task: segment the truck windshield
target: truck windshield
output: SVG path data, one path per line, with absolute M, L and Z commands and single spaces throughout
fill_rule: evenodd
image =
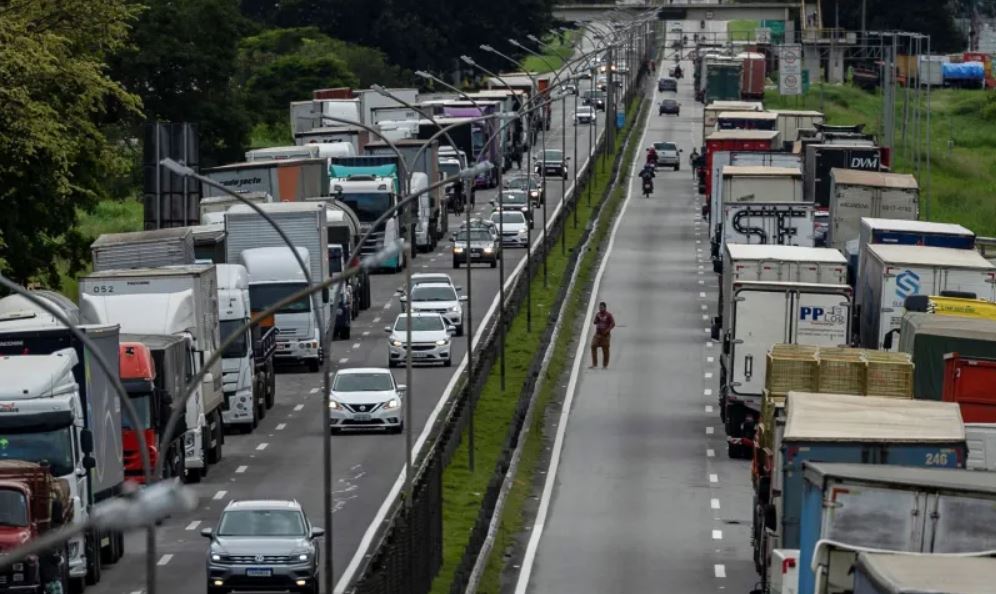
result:
M 457 176 L 460 172 L 460 168 L 459 164 L 440 164 L 439 168 L 444 177 L 444 178 L 453 177 Z
M 11 489 L 0 489 L 0 525 L 5 526 L 24 527 L 28 526 L 27 507 L 26 500 L 23 493 L 17 490 Z
M 284 298 L 306 287 L 305 283 L 269 283 L 263 284 L 250 285 L 250 302 L 254 311 L 259 311 L 267 308 Z M 281 308 L 277 313 L 306 313 L 311 311 L 311 302 L 310 297 L 304 297 Z
M 69 427 L 61 429 L 31 433 L 0 434 L 0 460 L 20 460 L 38 463 L 47 461 L 54 476 L 63 476 L 74 472 L 73 449 L 73 442 Z
M 152 428 L 151 407 L 151 393 L 133 394 L 129 393 L 130 400 L 136 411 L 141 425 L 137 430 L 145 430 Z M 128 415 L 121 413 L 122 428 L 135 430 Z
M 222 353 L 221 357 L 236 359 L 245 356 L 246 352 L 250 347 L 246 338 L 246 333 L 244 330 L 235 341 L 226 348 L 224 353 Z M 221 331 L 221 340 L 224 341 L 242 327 L 246 320 L 223 320 L 218 324 Z
M 387 192 L 372 192 L 368 193 L 357 193 L 343 194 L 340 200 L 353 210 L 361 222 L 372 223 L 392 206 L 391 194 Z
M 413 288 L 411 298 L 413 302 L 434 301 L 456 301 L 457 297 L 453 288 L 448 286 L 432 286 L 420 285 Z
M 486 139 L 485 131 L 480 125 L 474 125 L 472 133 L 472 149 L 475 156 L 479 155 L 484 147 Z

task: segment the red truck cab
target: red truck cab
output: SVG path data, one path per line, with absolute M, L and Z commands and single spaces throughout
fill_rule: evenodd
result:
M 996 360 L 977 357 L 969 357 L 953 353 L 949 353 L 944 356 L 945 366 L 942 401 L 959 403 L 964 423 L 996 423 Z
M 14 460 L 2 460 L 0 464 L 0 555 L 40 536 L 51 529 L 64 525 L 70 521 L 71 508 L 68 485 L 52 476 L 47 467 L 36 463 Z M 58 576 L 64 584 L 68 578 L 68 558 L 64 550 L 61 555 L 30 556 L 23 562 L 14 564 L 8 569 L 0 572 L 0 591 L 33 592 L 41 594 L 45 589 L 43 578 L 44 572 L 40 563 L 41 556 L 52 562 L 53 571 L 48 580 Z
M 705 164 L 698 174 L 704 179 L 704 193 L 707 198 L 703 207 L 704 211 L 708 214 L 712 183 L 713 156 L 716 152 L 725 151 L 737 151 L 741 152 L 750 151 L 760 152 L 777 151 L 782 147 L 778 131 L 774 130 L 717 130 L 705 138 Z M 701 190 L 703 184 L 699 184 Z
M 137 428 L 131 426 L 127 415 L 122 414 L 122 442 L 125 473 L 126 479 L 142 484 L 145 482 L 136 430 L 143 431 L 148 448 L 150 465 L 154 467 L 158 458 L 158 442 L 155 426 L 156 403 L 154 382 L 156 373 L 151 351 L 146 345 L 138 342 L 121 342 L 119 348 L 120 377 L 129 397 L 137 412 L 142 426 Z

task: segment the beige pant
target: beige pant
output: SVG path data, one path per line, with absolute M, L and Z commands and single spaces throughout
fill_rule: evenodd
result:
M 601 348 L 603 353 L 603 368 L 608 366 L 610 358 L 610 335 L 608 334 L 601 335 L 596 332 L 591 343 L 591 347 L 592 367 L 598 367 L 597 354 L 599 348 Z

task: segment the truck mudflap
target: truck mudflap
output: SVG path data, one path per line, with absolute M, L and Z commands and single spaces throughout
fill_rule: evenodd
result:
M 254 341 L 253 348 L 255 368 L 265 367 L 272 359 L 277 349 L 277 335 L 276 328 L 271 325 L 267 327 L 260 326 L 260 335 Z

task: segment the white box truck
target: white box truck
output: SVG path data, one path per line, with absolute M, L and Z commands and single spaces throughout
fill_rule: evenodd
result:
M 861 217 L 883 218 L 897 220 L 916 220 L 918 216 L 919 187 L 915 177 L 911 175 L 851 169 L 833 168 L 830 173 L 831 181 L 829 209 L 830 221 L 828 232 L 828 247 L 844 250 L 847 242 L 859 238 Z
M 734 281 L 728 285 L 725 302 L 727 323 L 722 335 L 722 348 L 719 401 L 727 435 L 734 438 L 753 437 L 750 429 L 758 419 L 766 377 L 766 355 L 773 344 L 780 343 L 829 347 L 846 346 L 850 335 L 852 291 L 846 284 L 821 284 L 786 282 L 756 282 Z
M 225 215 L 227 262 L 242 264 L 248 270 L 251 310 L 260 311 L 309 285 L 293 254 L 273 227 L 262 217 L 246 205 L 232 207 Z M 324 290 L 307 299 L 298 300 L 276 313 L 274 322 L 278 330 L 276 359 L 307 365 L 311 371 L 317 373 L 326 354 L 320 340 L 322 333 L 320 321 L 324 323 L 324 331 L 331 331 L 331 309 L 329 290 Z M 286 233 L 308 268 L 313 284 L 320 284 L 329 278 L 326 205 L 323 201 L 270 204 L 260 206 Z
M 224 219 L 224 213 L 231 207 L 237 204 L 242 204 L 241 201 L 227 194 L 217 196 L 208 196 L 201 199 L 200 206 L 200 223 L 204 225 L 223 223 Z M 243 192 L 239 195 L 247 201 L 255 204 L 270 203 L 275 201 L 272 195 L 266 192 L 254 192 Z
M 145 269 L 96 271 L 80 279 L 80 315 L 83 322 L 97 324 L 119 324 L 122 333 L 183 336 L 188 341 L 192 372 L 196 374 L 220 346 L 216 271 L 214 265 L 195 264 Z M 207 372 L 189 400 L 185 410 L 184 459 L 185 481 L 197 482 L 207 473 L 208 465 L 221 461 L 224 436 L 222 417 L 223 396 L 221 363 L 219 359 Z
M 721 180 L 724 168 L 731 165 L 742 167 L 754 166 L 759 167 L 774 167 L 802 170 L 802 156 L 786 153 L 763 151 L 756 152 L 748 151 L 718 151 L 713 154 L 711 179 Z M 708 205 L 710 213 L 720 213 L 724 186 L 720 183 L 712 184 Z M 721 229 L 720 221 L 717 215 L 712 218 L 710 229 L 710 238 L 714 239 Z M 721 256 L 721 250 L 714 253 Z
M 326 158 L 342 156 L 355 156 L 356 151 L 352 143 L 343 141 L 323 143 L 316 142 L 302 145 L 281 146 L 255 149 L 245 152 L 245 162 L 278 160 Z
M 798 110 L 770 110 L 777 115 L 777 121 L 776 125 L 783 143 L 786 148 L 792 147 L 798 138 L 798 129 L 814 129 L 819 125 L 824 123 L 825 119 L 824 114 L 818 111 Z
M 787 282 L 834 285 L 846 285 L 847 274 L 846 261 L 839 251 L 826 248 L 737 244 L 726 244 L 724 251 L 724 271 L 720 285 L 718 316 L 714 319 L 712 335 L 715 340 L 720 338 L 720 329 L 731 313 L 733 302 L 724 297 L 730 294 L 734 283 L 747 281 L 760 282 Z
M 195 258 L 193 234 L 188 227 L 176 227 L 153 230 L 119 233 L 101 234 L 91 245 L 93 270 L 101 270 L 146 267 L 154 267 L 177 264 L 192 264 Z
M 718 239 L 721 244 L 784 245 L 810 247 L 815 246 L 815 204 L 801 202 L 789 203 L 724 203 L 722 214 L 722 232 Z M 714 272 L 723 273 L 722 260 L 713 258 Z
M 867 348 L 882 349 L 886 335 L 900 328 L 907 298 L 914 295 L 940 295 L 946 292 L 970 293 L 981 299 L 996 301 L 996 267 L 975 251 L 971 250 L 912 245 L 870 244 L 862 253 L 862 275 L 858 280 L 857 291 L 862 293 L 859 315 L 860 319 L 859 336 L 861 345 Z

